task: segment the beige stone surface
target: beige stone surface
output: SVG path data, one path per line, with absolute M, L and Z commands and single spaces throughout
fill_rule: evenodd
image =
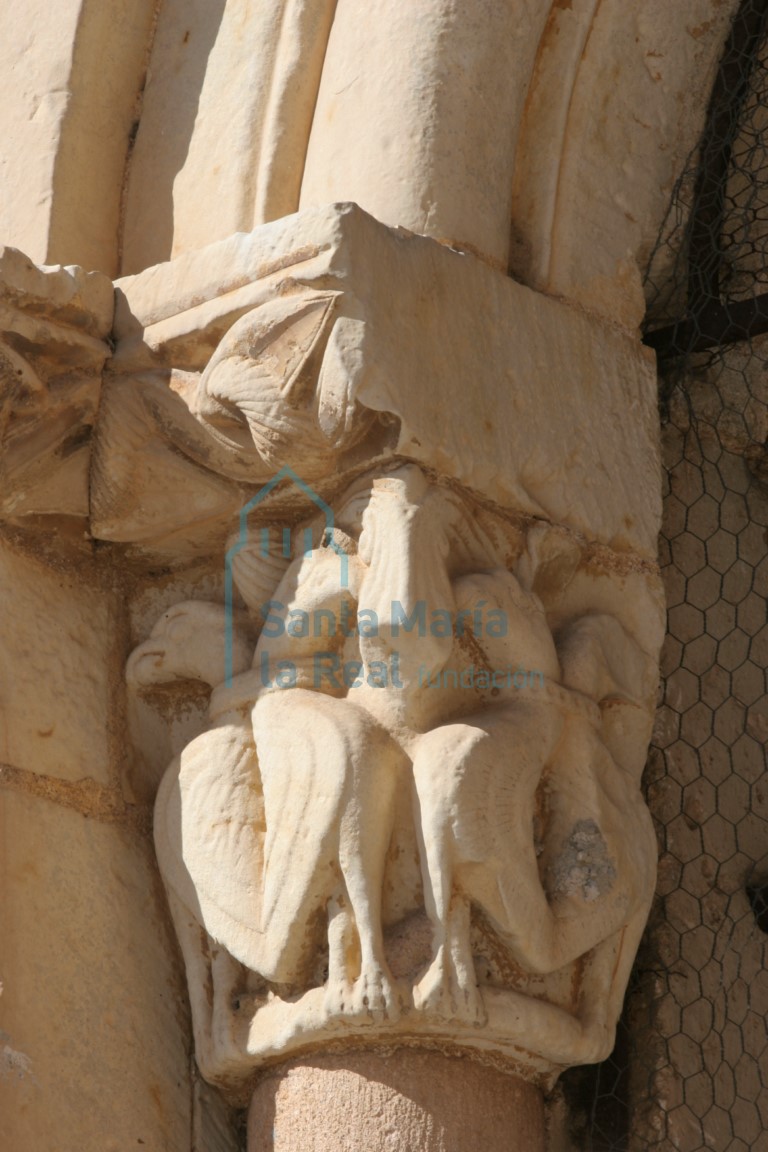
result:
M 107 277 L 77 268 L 37 267 L 18 250 L 3 247 L 0 251 L 0 517 L 14 519 L 42 514 L 80 518 L 82 529 L 89 510 L 88 475 L 90 460 L 90 434 L 95 419 L 101 384 L 101 371 L 109 350 L 107 339 L 113 321 L 113 288 Z
M 0 137 L 0 178 L 4 191 L 0 208 L 0 242 L 20 247 L 39 263 L 75 263 L 113 275 L 117 270 L 118 235 L 123 175 L 142 80 L 154 6 L 149 0 L 65 0 L 53 7 L 38 0 L 26 0 L 0 13 L 0 94 L 4 129 Z
M 240 613 L 195 600 L 170 605 L 127 664 L 141 746 L 161 746 L 141 693 L 194 682 L 213 689 L 208 723 L 174 758 L 156 805 L 156 846 L 188 972 L 198 1064 L 206 1077 L 236 1093 L 257 1065 L 331 1039 L 436 1040 L 506 1056 L 527 1078 L 553 1077 L 562 1066 L 606 1054 L 651 894 L 656 844 L 637 788 L 650 729 L 661 618 L 653 565 L 658 502 L 655 390 L 649 360 L 625 334 L 561 303 L 533 293 L 473 257 L 378 223 L 354 205 L 339 205 L 302 212 L 120 281 L 116 346 L 102 406 L 93 477 L 95 535 L 198 558 L 228 552 Z M 317 499 L 305 482 L 318 487 L 332 521 L 307 526 L 311 543 L 278 562 L 232 532 L 238 505 L 258 505 L 257 524 L 302 527 Z M 270 631 L 264 602 L 273 596 L 280 621 L 349 609 L 375 618 L 374 633 Z M 505 617 L 502 639 L 455 631 L 458 611 L 473 614 L 476 601 Z M 449 629 L 403 636 L 397 618 L 422 610 L 449 617 Z M 358 669 L 342 682 L 318 672 L 318 658 Z M 467 693 L 459 678 L 478 661 L 486 677 Z M 181 696 L 169 743 L 183 736 Z M 286 466 L 288 479 L 260 506 Z M 518 695 L 517 670 L 532 696 Z
M 104 339 L 111 332 L 113 313 L 113 289 L 107 277 L 79 267 L 37 266 L 28 255 L 12 247 L 5 247 L 0 250 L 0 298 L 7 307 L 15 306 L 34 315 L 47 315 L 52 319 L 92 337 Z
M 149 578 L 162 584 L 172 564 L 220 556 L 234 513 L 281 460 L 279 435 L 258 438 L 264 395 L 253 404 L 253 380 L 290 392 L 292 404 L 269 411 L 310 427 L 294 462 L 334 501 L 372 463 L 406 456 L 477 502 L 477 524 L 503 510 L 504 569 L 542 603 L 559 659 L 574 648 L 565 693 L 583 690 L 593 706 L 606 676 L 567 630 L 598 610 L 625 631 L 607 645 L 617 663 L 630 666 L 638 640 L 651 655 L 661 626 L 651 562 L 658 519 L 655 381 L 632 337 L 643 307 L 638 272 L 657 235 L 675 177 L 701 129 L 708 87 L 737 0 L 662 0 L 454 5 L 445 0 L 374 4 L 363 22 L 351 1 L 339 0 L 325 56 L 332 4 L 310 0 L 163 0 L 142 108 L 139 97 L 156 5 L 125 0 L 64 0 L 55 9 L 30 0 L 0 16 L 1 235 L 41 260 L 74 260 L 112 273 L 122 243 L 127 272 L 182 251 L 187 256 L 124 283 L 95 489 L 96 524 L 105 539 L 167 548 Z M 654 1138 L 681 1149 L 760 1150 L 765 1143 L 765 946 L 743 893 L 766 848 L 765 511 L 753 483 L 764 466 L 765 399 L 755 388 L 741 419 L 726 412 L 696 439 L 681 428 L 664 533 L 671 628 L 650 798 L 664 834 L 665 921 L 651 941 L 662 972 L 654 1026 L 664 1045 Z M 9 1145 L 134 1146 L 228 1148 L 232 1136 L 225 1111 L 180 1103 L 183 1057 L 169 998 L 151 1020 L 142 1013 L 167 969 L 170 946 L 152 920 L 136 913 L 153 875 L 117 827 L 97 825 L 39 799 L 13 797 L 9 841 L 19 852 L 25 934 L 46 961 L 30 965 L 14 934 L 2 1007 L 10 1004 L 13 1080 L 25 1105 Z M 444 775 L 426 757 L 418 792 L 441 854 L 407 841 L 385 894 L 384 960 L 420 1003 L 423 1041 L 455 1040 L 456 1021 L 439 1017 L 471 1008 L 474 964 L 489 1019 L 477 1045 L 498 1053 L 535 1036 L 539 1054 L 525 1057 L 527 1075 L 606 1051 L 610 1028 L 587 1008 L 609 984 L 617 952 L 606 949 L 592 985 L 556 973 L 514 972 L 485 924 L 453 926 L 452 949 L 431 949 L 449 923 L 442 887 L 489 911 L 499 859 L 508 877 L 503 804 L 478 806 L 464 785 L 460 757 Z M 39 273 L 5 255 L 0 300 L 2 516 L 70 520 L 84 547 L 89 448 L 111 308 L 109 285 L 68 270 Z M 108 677 L 118 678 L 111 603 L 63 566 L 46 570 L 14 546 L 0 561 L 15 594 L 0 682 L 0 754 L 15 785 L 74 799 L 81 779 L 112 788 L 123 752 L 104 730 L 118 715 Z M 215 945 L 200 953 L 201 898 L 185 889 L 190 906 L 175 909 L 197 994 L 199 1061 L 221 1067 L 328 1040 L 322 952 L 298 1012 L 295 988 L 266 989 Z M 244 811 L 250 835 L 262 817 L 244 708 L 182 754 L 193 804 L 187 842 L 203 837 L 208 802 L 232 821 L 226 851 L 238 858 Z M 183 645 L 166 620 L 143 652 L 152 682 L 221 665 L 222 631 L 205 609 L 181 606 Z M 148 696 L 137 703 L 144 764 L 122 787 L 134 801 L 150 800 L 162 759 L 189 743 L 201 716 L 170 693 L 158 714 Z M 229 235 L 296 209 L 341 198 L 503 266 L 511 223 L 513 274 L 550 297 L 534 296 L 469 258 L 325 209 L 248 237 Z M 609 700 L 600 716 L 600 741 L 631 776 L 639 774 L 647 726 L 648 695 L 639 717 Z M 502 916 L 507 956 L 536 970 L 560 955 L 542 916 L 531 933 Z M 529 517 L 567 526 L 532 567 L 520 553 Z M 245 749 L 233 786 L 191 779 L 211 748 L 221 760 Z M 405 857 L 427 897 L 406 931 L 399 931 Z M 618 844 L 619 821 L 602 795 L 611 859 L 629 866 L 636 843 Z M 105 1008 L 96 1046 L 82 1042 L 113 986 L 129 1043 Z M 420 1140 L 428 1108 L 383 1100 Z M 350 1086 L 351 1060 L 339 1072 L 352 1100 L 379 1107 L 378 1089 Z M 227 886 L 202 850 L 198 888 Z M 119 221 L 125 162 L 138 123 L 121 237 Z M 296 1113 L 291 1087 L 273 1081 L 275 1105 Z M 566 796 L 565 812 L 601 777 L 596 753 L 582 793 Z M 379 438 L 346 439 L 362 412 Z M 364 1015 L 360 988 L 345 989 L 342 1008 Z M 63 1100 L 60 1131 L 48 1128 L 47 1100 Z M 738 392 L 745 366 L 735 362 L 720 387 Z M 170 642 L 185 649 L 174 670 L 156 648 Z M 293 527 L 308 510 L 299 499 L 279 514 Z M 111 553 L 120 568 L 147 563 L 130 550 Z M 249 935 L 236 906 L 226 941 Z M 364 1023 L 366 1038 L 387 1039 L 388 1022 Z M 479 574 L 453 553 L 456 579 Z M 50 553 L 59 543 L 47 524 L 38 538 Z M 617 960 L 627 966 L 640 917 Z M 135 639 L 146 642 L 151 623 L 142 616 Z M 284 742 L 302 736 L 289 714 Z M 480 807 L 476 825 L 453 814 Z M 349 923 L 335 919 L 343 954 Z M 437 737 L 433 760 L 451 764 Z M 169 840 L 184 821 L 173 809 Z M 388 992 L 374 970 L 373 994 Z M 253 907 L 253 876 L 242 887 Z
M 0 762 L 41 776 L 70 781 L 91 780 L 104 784 L 111 780 L 113 749 L 109 730 L 116 721 L 114 690 L 110 683 L 110 662 L 117 622 L 115 597 L 101 587 L 96 573 L 87 567 L 68 568 L 62 564 L 54 568 L 0 539 L 0 601 L 3 606 L 2 643 L 0 647 Z
M 499 504 L 564 524 L 616 548 L 654 557 L 659 513 L 659 472 L 654 372 L 648 353 L 615 328 L 523 287 L 473 258 L 386 228 L 353 206 L 337 206 L 297 215 L 120 282 L 114 372 L 145 372 L 123 402 L 119 382 L 106 387 L 94 493 L 94 532 L 109 539 L 149 540 L 197 519 L 207 519 L 244 504 L 245 484 L 264 482 L 283 464 L 291 464 L 305 480 L 316 484 L 370 456 L 396 454 L 417 460 Z M 237 418 L 238 391 L 260 385 L 262 409 L 277 402 L 282 357 L 292 356 L 293 372 L 326 344 L 317 387 L 291 421 L 308 429 L 296 454 L 277 437 L 266 455 L 248 431 L 246 415 Z M 240 491 L 221 492 L 221 481 L 194 482 L 195 463 L 240 483 Z M 170 431 L 173 444 L 165 486 L 157 480 L 158 444 Z M 193 483 L 206 513 L 196 518 L 194 499 L 179 507 L 182 488 Z M 362 442 L 364 413 L 373 421 Z M 151 483 L 141 480 L 144 467 L 152 469 Z M 222 397 L 233 418 L 222 419 Z M 180 371 L 168 384 L 168 371 L 175 364 Z
M 3 923 L 0 935 L 0 972 L 3 984 L 0 1017 L 10 1045 L 27 1059 L 23 1074 L 0 1079 L 0 1145 L 11 1152 L 70 1152 L 119 1152 L 144 1146 L 158 1152 L 190 1152 L 191 1106 L 184 998 L 149 841 L 116 824 L 106 824 L 40 798 L 4 789 L 1 793 Z
M 3 243 L 12 243 L 25 250 L 41 264 L 47 260 L 51 201 L 57 148 L 66 107 L 73 46 L 82 0 L 67 0 L 58 7 L 55 20 L 51 19 L 49 5 L 31 0 L 25 7 L 24 19 L 20 20 L 18 11 L 6 5 L 0 18 L 2 104 L 7 122 L 14 129 L 3 133 L 2 175 L 4 190 L 0 231 Z
M 320 1056 L 269 1073 L 256 1089 L 249 1113 L 248 1152 L 414 1152 L 505 1152 L 512 1148 L 525 1152 L 542 1152 L 544 1145 L 544 1117 L 541 1095 L 536 1088 L 493 1068 L 431 1052 L 402 1050 L 387 1054 L 348 1053 L 337 1057 Z
M 151 804 L 169 761 L 205 727 L 209 700 L 201 684 L 191 684 L 170 696 L 161 688 L 154 696 L 139 692 L 128 684 L 126 705 L 128 730 L 129 762 L 123 784 L 126 794 L 137 803 Z M 220 601 L 223 596 L 224 570 L 212 571 L 208 561 L 191 568 L 182 568 L 167 574 L 165 579 L 134 585 L 130 597 L 130 649 L 146 638 L 164 612 L 182 602 L 193 598 Z
M 329 0 L 270 0 L 269 4 L 252 0 L 169 0 L 160 10 L 138 132 L 129 167 L 123 239 L 123 273 L 133 273 L 170 257 L 296 211 L 306 149 L 334 4 Z
M 512 239 L 512 271 L 532 286 L 574 299 L 632 328 L 642 316 L 640 273 L 661 226 L 674 182 L 702 127 L 707 93 L 736 1 L 698 0 L 683 10 L 656 0 L 642 0 L 628 16 L 620 0 L 474 6 L 470 11 L 443 0 L 423 0 L 405 7 L 391 0 L 377 4 L 361 23 L 352 4 L 222 1 L 215 5 L 168 3 L 160 15 L 130 178 L 124 246 L 126 273 L 312 204 L 352 199 L 381 220 L 476 251 L 503 268 Z
M 512 234 L 514 272 L 533 286 L 570 297 L 631 327 L 643 309 L 638 274 L 662 223 L 672 185 L 702 126 L 706 95 L 736 1 L 697 0 L 683 9 L 655 0 L 641 0 L 628 17 L 621 1 L 457 6 L 445 0 L 422 0 L 406 8 L 387 0 L 358 22 L 351 0 L 307 2 L 236 0 L 163 4 L 153 39 L 154 7 L 146 0 L 70 0 L 57 8 L 55 21 L 37 0 L 25 0 L 23 20 L 4 16 L 3 163 L 11 178 L 0 231 L 38 260 L 66 260 L 114 272 L 121 228 L 124 271 L 131 272 L 313 203 L 353 199 L 382 220 L 476 250 L 503 266 Z M 126 159 L 130 159 L 125 221 L 118 218 Z
M 664 220 L 674 184 L 702 129 L 710 87 L 730 22 L 738 6 L 736 0 L 696 0 L 679 6 L 660 0 L 640 0 L 629 8 L 620 0 L 575 0 L 552 5 L 548 25 L 540 41 L 515 163 L 515 189 L 512 210 L 512 272 L 536 288 L 574 300 L 631 328 L 640 324 L 644 310 L 641 275 Z
M 516 137 L 538 41 L 548 13 L 548 4 L 475 0 L 470 7 L 447 0 L 422 0 L 404 6 L 399 0 L 384 0 L 372 7 L 365 21 L 358 20 L 355 0 L 338 0 L 309 143 L 301 193 L 301 207 L 344 200 L 355 202 L 378 219 L 471 251 L 504 270 L 508 260 L 512 179 Z

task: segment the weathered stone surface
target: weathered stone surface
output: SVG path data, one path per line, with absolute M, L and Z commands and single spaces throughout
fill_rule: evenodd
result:
M 540 1094 L 535 1088 L 493 1068 L 431 1052 L 398 1051 L 387 1055 L 356 1053 L 339 1058 L 323 1056 L 299 1062 L 264 1077 L 255 1093 L 249 1115 L 249 1152 L 355 1152 L 362 1147 L 368 1152 L 464 1152 L 481 1148 L 486 1152 L 506 1152 L 511 1147 L 526 1152 L 544 1146 L 544 1116 Z
M 123 271 L 130 273 L 307 206 L 352 199 L 380 219 L 473 251 L 503 269 L 507 263 L 515 142 L 539 39 L 550 8 L 545 0 L 532 4 L 482 4 L 470 13 L 447 0 L 421 0 L 417 7 L 388 2 L 378 4 L 362 24 L 352 3 L 232 0 L 214 6 L 167 3 L 159 15 L 138 132 L 129 168 L 123 247 Z
M 358 20 L 355 0 L 338 0 L 317 100 L 302 184 L 301 208 L 344 200 L 355 202 L 378 219 L 471 251 L 504 271 L 508 263 L 512 183 L 516 138 L 538 42 L 550 8 L 548 2 L 498 4 L 493 0 L 475 0 L 471 10 L 447 0 L 424 0 L 416 6 L 389 0 L 376 4 L 365 21 Z
M 69 1149 L 117 1152 L 143 1147 L 171 1152 L 188 1152 L 191 1121 L 184 1003 L 150 845 L 119 826 L 102 824 L 79 813 L 22 793 L 1 790 L 0 803 L 3 850 L 3 925 L 0 934 L 0 969 L 3 978 L 2 1023 L 13 1048 L 29 1059 L 23 1075 L 0 1079 L 0 1144 L 10 1151 Z
M 88 474 L 90 459 L 90 434 L 95 418 L 101 383 L 101 370 L 110 348 L 105 340 L 112 325 L 113 289 L 106 277 L 77 268 L 38 268 L 18 250 L 0 248 L 0 516 L 14 518 L 44 513 L 85 518 L 88 513 Z
M 335 1041 L 475 1046 L 531 1078 L 551 1079 L 564 1064 L 605 1054 L 650 893 L 654 845 L 637 789 L 648 733 L 662 611 L 653 566 L 658 515 L 655 380 L 633 333 L 642 309 L 638 267 L 656 237 L 670 186 L 701 125 L 705 89 L 736 0 L 694 0 L 684 9 L 659 0 L 501 4 L 379 0 L 362 23 L 352 0 L 169 0 L 156 4 L 82 0 L 47 19 L 32 2 L 3 42 L 29 66 L 4 103 L 25 127 L 4 138 L 19 179 L 5 207 L 35 256 L 114 269 L 119 246 L 128 273 L 171 255 L 175 260 L 123 281 L 92 486 L 97 539 L 131 545 L 102 551 L 141 582 L 129 681 L 138 754 L 122 795 L 148 803 L 163 759 L 177 753 L 158 802 L 157 845 L 187 961 L 201 1068 L 238 1096 L 259 1063 Z M 708 957 L 678 1005 L 669 1056 L 692 1077 L 686 1093 L 669 1091 L 670 1133 L 696 1141 L 706 1131 L 691 1101 L 709 1099 L 708 1137 L 726 1143 L 733 1125 L 756 1147 L 760 999 L 745 996 L 759 950 L 752 940 L 728 995 L 729 1026 L 745 1025 L 743 1044 L 723 1031 L 723 1050 L 738 1068 L 739 1108 L 709 1079 L 710 999 L 717 994 L 718 881 L 736 895 L 765 828 L 758 812 L 736 819 L 746 800 L 762 804 L 764 712 L 759 659 L 765 628 L 750 582 L 764 551 L 763 529 L 746 518 L 747 475 L 736 460 L 743 523 L 727 525 L 718 503 L 696 506 L 696 472 L 676 477 L 671 668 L 680 663 L 659 733 L 670 746 L 671 781 L 659 798 L 688 898 L 669 905 L 683 927 L 673 963 Z M 111 308 L 103 282 L 93 298 L 79 273 L 61 270 L 0 304 L 0 341 L 15 385 L 4 411 L 3 516 L 52 516 L 86 527 L 88 446 Z M 100 744 L 124 647 L 101 597 L 42 580 L 35 560 L 2 559 L 24 617 L 10 623 L 10 662 L 8 759 L 73 799 L 81 776 L 114 786 L 123 749 Z M 233 546 L 236 513 L 286 464 L 321 493 L 336 523 L 309 525 L 313 545 L 267 565 L 253 539 L 230 560 L 235 608 L 227 618 L 215 572 Z M 397 655 L 403 687 L 311 682 L 323 635 L 274 644 L 260 607 L 279 588 L 285 614 L 350 604 L 377 612 L 381 633 L 333 641 L 331 655 L 369 668 Z M 410 1103 L 347 1079 L 341 1104 L 318 1069 L 309 1074 L 334 1123 L 304 1118 L 292 1131 L 302 1149 L 342 1139 L 345 1103 L 368 1147 L 383 1136 L 451 1147 L 429 1123 L 436 1096 Z M 472 606 L 491 597 L 514 621 L 512 637 L 434 635 L 393 639 L 393 605 Z M 525 702 L 505 688 L 418 690 L 420 666 L 461 675 L 478 661 L 539 664 L 546 683 Z M 304 528 L 312 496 L 290 488 L 286 481 L 240 530 Z M 198 1091 L 182 1146 L 229 1147 L 229 1118 Z M 716 429 L 762 475 L 765 405 Z M 146 1071 L 132 1045 L 100 1075 L 132 1095 Z M 265 691 L 261 662 L 295 657 L 305 679 L 289 691 Z M 123 922 L 141 943 L 152 990 L 165 961 L 131 913 Z M 476 253 L 487 263 L 375 222 L 358 208 L 323 208 L 328 200 L 353 200 L 383 221 Z M 290 1078 L 274 1093 L 277 1148 L 289 1138 Z M 172 1085 L 173 1136 L 150 1128 L 148 1144 L 175 1149 L 183 1111 Z M 487 1071 L 477 1093 L 490 1119 L 479 1143 L 499 1142 Z M 140 1037 L 155 1055 L 172 1028 L 167 1012 Z M 106 849 L 78 858 L 78 875 L 109 873 Z M 173 600 L 191 558 L 207 577 Z M 504 277 L 511 223 L 514 270 L 539 296 Z M 351 589 L 328 577 L 342 554 L 354 578 Z M 87 1110 L 85 1061 L 71 1107 Z M 380 1110 L 393 1125 L 371 1133 L 366 1112 Z M 451 1078 L 457 1100 L 471 1090 L 472 1075 Z M 84 702 L 66 715 L 67 678 Z M 46 759 L 47 718 L 62 741 Z M 55 675 L 38 655 L 54 638 Z M 69 638 L 55 631 L 53 615 L 75 625 Z M 270 1146 L 262 1116 L 250 1139 Z M 136 963 L 124 980 L 146 991 Z M 54 909 L 53 936 L 70 940 Z M 153 33 L 146 91 L 138 96 Z M 34 1147 L 50 1135 L 24 1131 Z
M 160 782 L 170 760 L 181 752 L 182 748 L 198 735 L 206 725 L 208 698 L 201 685 L 190 682 L 170 694 L 161 687 L 156 693 L 137 692 L 129 686 L 127 704 L 129 763 L 123 785 L 127 797 L 137 803 L 152 804 Z M 179 603 L 194 599 L 219 600 L 223 599 L 224 567 L 211 573 L 209 562 L 192 568 L 183 568 L 169 573 L 165 579 L 140 584 L 133 591 L 130 601 L 130 648 L 147 638 L 158 618 Z
M 528 1077 L 553 1078 L 562 1066 L 606 1054 L 650 898 L 656 846 L 637 788 L 650 730 L 662 618 L 652 562 L 658 511 L 655 401 L 648 359 L 628 336 L 558 302 L 535 295 L 474 258 L 375 222 L 357 207 L 340 205 L 303 213 L 122 280 L 116 319 L 117 346 L 103 400 L 94 469 L 93 530 L 100 538 L 133 542 L 175 557 L 223 553 L 239 504 L 247 507 L 226 546 L 227 605 L 189 601 L 170 606 L 127 664 L 131 693 L 195 681 L 214 689 L 207 721 L 166 772 L 156 805 L 156 845 L 189 976 L 198 1063 L 205 1076 L 233 1091 L 262 1063 L 332 1039 L 438 1040 L 503 1056 Z M 271 521 L 293 542 L 280 559 L 262 544 Z M 503 632 L 483 634 L 483 604 L 505 619 Z M 348 611 L 375 621 L 372 633 L 339 620 Z M 431 618 L 402 636 L 402 619 L 421 612 Z M 332 632 L 315 631 L 317 611 L 333 618 Z M 248 506 L 261 532 L 249 541 Z M 471 638 L 456 622 L 472 616 Z M 307 631 L 284 629 L 306 616 Z
M 406 455 L 498 503 L 575 528 L 591 539 L 654 556 L 659 514 L 659 477 L 654 376 L 650 357 L 624 334 L 556 301 L 540 297 L 470 257 L 452 253 L 433 242 L 390 231 L 351 206 L 305 213 L 119 283 L 118 345 L 113 372 L 146 370 L 139 390 L 109 384 L 105 393 L 94 497 L 94 531 L 105 538 L 150 541 L 181 525 L 235 511 L 247 484 L 266 479 L 287 462 L 312 484 L 327 480 L 329 471 L 353 467 L 360 456 Z M 205 389 L 226 387 L 227 372 L 236 371 L 241 346 L 265 347 L 263 366 L 256 355 L 256 375 L 272 372 L 270 344 L 292 321 L 323 305 L 328 307 L 327 322 L 318 314 L 318 338 L 328 342 L 321 374 L 327 391 L 311 400 L 323 412 L 313 450 L 307 441 L 292 455 L 276 446 L 266 460 L 248 452 L 235 425 L 222 426 L 220 411 L 205 428 Z M 357 406 L 375 419 L 362 451 L 343 431 Z M 211 470 L 237 482 L 228 495 Z M 179 508 L 184 484 L 192 483 L 192 498 Z M 173 457 L 161 453 L 164 435 L 173 444 Z M 303 355 L 308 366 L 315 338 L 309 336 Z M 155 470 L 163 460 L 168 466 L 165 485 Z M 191 480 L 201 463 L 209 472 Z M 201 382 L 189 374 L 206 369 Z
M 113 290 L 110 282 L 104 275 L 91 273 L 79 267 L 37 266 L 23 253 L 13 248 L 0 248 L 0 298 L 9 308 L 14 306 L 35 316 L 46 317 L 76 329 L 70 340 L 75 344 L 77 331 L 103 340 L 111 330 L 113 311 Z
M 3 243 L 16 243 L 43 264 L 48 255 L 49 214 L 40 208 L 51 197 L 57 146 L 66 104 L 71 58 L 81 0 L 70 0 L 57 8 L 56 19 L 51 19 L 50 10 L 44 3 L 28 4 L 23 22 L 9 7 L 4 9 L 0 25 L 2 103 L 5 115 L 15 131 L 3 133 L 2 173 L 5 192 L 0 216 Z M 23 51 L 20 41 L 22 34 L 28 38 L 27 52 Z M 24 62 L 23 81 L 20 76 L 22 58 Z
M 154 8 L 152 0 L 64 0 L 53 8 L 40 0 L 25 0 L 24 8 L 0 12 L 0 105 L 3 109 L 3 131 L 0 135 L 0 182 L 4 191 L 0 205 L 0 243 L 17 245 L 38 263 L 74 263 L 116 275 L 123 174 L 144 70 Z
M 539 42 L 516 158 L 512 212 L 512 272 L 534 288 L 581 302 L 587 308 L 633 329 L 643 317 L 642 273 L 661 229 L 676 179 L 699 140 L 714 72 L 738 0 L 692 0 L 684 6 L 667 4 L 665 0 L 639 0 L 629 10 L 622 0 L 572 0 L 551 5 L 548 24 Z M 660 263 L 656 282 L 661 282 L 667 271 Z
M 160 11 L 135 147 L 130 160 L 123 239 L 123 272 L 128 274 L 296 211 L 320 74 L 335 6 L 334 0 L 302 0 L 298 3 L 237 0 L 216 3 L 169 0 Z
M 674 179 L 699 138 L 713 71 L 738 0 L 695 0 L 684 9 L 658 0 L 639 0 L 629 14 L 620 0 L 485 4 L 463 9 L 447 0 L 421 0 L 417 6 L 380 2 L 361 25 L 352 1 L 255 4 L 248 0 L 192 5 L 177 2 L 162 6 L 129 176 L 123 270 L 128 273 L 312 204 L 351 199 L 385 222 L 470 248 L 503 265 L 512 240 L 512 272 L 533 287 L 570 298 L 632 329 L 643 315 L 640 272 L 663 223 Z
M 191 1145 L 189 1152 L 242 1152 L 239 1136 L 235 1128 L 231 1111 L 227 1106 L 218 1092 L 200 1079 L 195 1079 L 193 1086 L 193 1123 Z
M 0 540 L 0 601 L 3 605 L 3 641 L 0 650 L 0 762 L 44 776 L 73 781 L 88 779 L 107 784 L 111 776 L 109 736 L 114 700 L 109 681 L 109 663 L 114 641 L 110 634 L 115 622 L 113 606 L 89 570 L 54 569 Z

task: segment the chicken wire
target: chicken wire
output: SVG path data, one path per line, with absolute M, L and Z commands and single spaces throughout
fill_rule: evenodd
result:
M 647 272 L 647 342 L 656 349 L 659 362 L 665 496 L 660 558 L 668 601 L 668 633 L 663 652 L 660 706 L 644 785 L 660 843 L 659 878 L 655 906 L 633 975 L 614 1053 L 604 1064 L 567 1073 L 561 1085 L 571 1116 L 571 1147 L 580 1152 L 768 1152 L 768 780 L 765 751 L 768 733 L 766 596 L 768 585 L 768 1 L 746 0 L 736 15 L 717 75 L 702 140 L 681 177 Z

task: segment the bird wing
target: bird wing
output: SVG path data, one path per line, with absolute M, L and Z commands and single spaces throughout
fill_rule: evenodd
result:
M 249 721 L 245 718 L 242 723 L 228 723 L 210 730 L 191 742 L 169 768 L 159 789 L 155 810 L 155 840 L 160 869 L 167 887 L 193 912 L 208 933 L 245 966 L 260 972 L 266 946 L 260 929 L 263 870 L 264 812 L 256 754 Z

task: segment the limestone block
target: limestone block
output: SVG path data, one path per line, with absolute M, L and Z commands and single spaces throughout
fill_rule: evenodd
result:
M 378 223 L 356 207 L 341 205 L 298 214 L 122 280 L 93 468 L 93 532 L 180 561 L 221 557 L 226 603 L 170 603 L 126 665 L 131 693 L 198 684 L 212 691 L 203 730 L 182 747 L 165 774 L 156 802 L 155 844 L 189 980 L 197 1061 L 204 1076 L 240 1099 L 257 1066 L 332 1040 L 448 1044 L 505 1059 L 526 1079 L 551 1083 L 562 1067 L 606 1055 L 653 890 L 656 840 L 638 788 L 651 728 L 664 615 L 653 558 L 660 510 L 655 381 L 648 356 L 622 331 L 520 286 L 474 257 Z
M 0 249 L 0 486 L 0 516 L 8 518 L 47 514 L 85 518 L 88 513 L 89 442 L 101 387 L 101 370 L 109 350 L 106 340 L 112 323 L 113 291 L 106 277 L 77 268 L 37 268 L 18 250 Z
M 0 242 L 19 246 L 39 263 L 75 263 L 113 275 L 117 269 L 118 232 L 123 177 L 130 135 L 139 96 L 154 7 L 151 0 L 65 0 L 53 7 L 38 0 L 27 0 L 0 13 L 0 105 L 3 109 L 3 130 L 0 136 L 0 182 L 5 190 L 0 207 Z
M 173 1152 L 190 1152 L 191 1106 L 184 999 L 149 843 L 119 826 L 103 824 L 80 813 L 22 793 L 1 791 L 3 854 L 3 927 L 0 933 L 0 970 L 4 984 L 0 1012 L 11 1046 L 29 1060 L 25 1075 L 0 1080 L 0 1146 L 13 1151 L 69 1149 L 117 1152 L 142 1147 Z
M 101 590 L 91 573 L 50 566 L 0 540 L 0 601 L 3 606 L 3 641 L 0 651 L 0 762 L 41 775 L 71 781 L 88 779 L 107 784 L 110 771 L 109 724 L 113 705 L 109 679 L 114 638 L 111 634 L 114 615 L 108 595 Z
M 660 506 L 655 379 L 651 357 L 621 332 L 553 299 L 537 295 L 469 256 L 451 252 L 434 242 L 387 229 L 353 206 L 336 206 L 300 214 L 120 281 L 114 376 L 105 393 L 95 472 L 93 531 L 103 538 L 150 542 L 182 528 L 189 537 L 196 522 L 222 521 L 285 463 L 322 490 L 333 486 L 332 474 L 352 470 L 365 458 L 399 456 L 417 460 L 495 503 L 560 523 L 615 548 L 655 556 Z M 307 428 L 298 452 L 256 432 L 259 421 L 281 419 L 275 406 L 288 356 L 297 396 L 307 370 L 319 377 L 312 393 L 289 403 L 290 420 Z M 238 397 L 250 388 L 257 400 L 250 417 Z
M 118 274 L 126 165 L 135 135 L 156 9 L 152 0 L 81 0 L 81 9 L 74 44 L 65 115 L 58 146 L 51 199 L 51 219 L 46 263 L 73 263 L 114 276 Z
M 122 267 L 127 274 L 302 208 L 335 200 L 353 200 L 381 219 L 477 252 L 499 267 L 506 268 L 514 146 L 537 45 L 550 5 L 476 3 L 471 11 L 444 0 L 421 0 L 406 7 L 390 1 L 376 4 L 361 23 L 355 4 L 333 0 L 222 0 L 214 5 L 173 0 L 159 14 L 138 132 L 129 167 Z

